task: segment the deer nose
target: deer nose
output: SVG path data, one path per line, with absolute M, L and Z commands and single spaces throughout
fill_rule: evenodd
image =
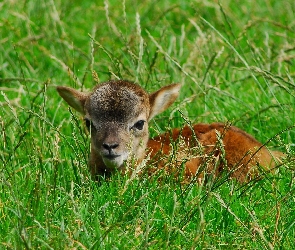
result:
M 110 154 L 111 152 L 111 151 L 119 146 L 119 144 L 117 143 L 110 144 L 108 143 L 104 143 L 102 144 L 103 148 L 104 148 L 109 151 Z

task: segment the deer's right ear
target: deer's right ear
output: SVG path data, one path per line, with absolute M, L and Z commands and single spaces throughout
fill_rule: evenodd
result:
M 56 88 L 59 94 L 69 105 L 82 114 L 85 114 L 84 109 L 85 102 L 87 98 L 87 94 L 81 92 L 69 87 L 57 86 L 57 88 Z

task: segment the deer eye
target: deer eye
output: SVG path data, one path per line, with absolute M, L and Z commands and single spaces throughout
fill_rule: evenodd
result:
M 89 118 L 84 118 L 84 121 L 86 126 L 89 131 L 91 126 L 92 128 L 93 126 L 93 125 L 91 121 L 92 120 L 87 119 Z
M 136 128 L 138 130 L 142 130 L 145 122 L 144 120 L 140 120 L 138 121 L 134 124 L 132 128 Z

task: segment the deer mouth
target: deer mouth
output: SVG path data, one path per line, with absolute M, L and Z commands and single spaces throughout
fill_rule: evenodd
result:
M 106 167 L 110 169 L 119 169 L 125 164 L 123 164 L 126 159 L 126 157 L 124 157 L 124 154 L 118 155 L 112 154 L 108 154 L 106 155 L 102 155 L 102 159 Z
M 109 155 L 103 155 L 103 158 L 105 158 L 109 160 L 113 160 L 121 156 L 122 155 L 115 155 L 111 154 Z

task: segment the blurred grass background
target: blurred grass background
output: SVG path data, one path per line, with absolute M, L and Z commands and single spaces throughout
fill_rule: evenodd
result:
M 0 160 L 1 164 L 0 181 L 0 243 L 3 248 L 94 249 L 182 248 L 215 249 L 231 248 L 240 249 L 292 249 L 294 245 L 294 156 L 295 86 L 294 82 L 295 32 L 295 2 L 290 0 L 226 1 L 151 1 L 60 1 L 5 0 L 0 3 Z M 267 145 L 285 152 L 287 157 L 276 173 L 244 185 L 229 180 L 217 179 L 205 186 L 190 185 L 184 186 L 168 178 L 161 185 L 156 179 L 132 180 L 116 175 L 100 186 L 90 180 L 87 165 L 89 142 L 78 114 L 69 111 L 55 91 L 55 85 L 70 86 L 87 91 L 93 87 L 92 70 L 97 71 L 100 81 L 111 79 L 126 79 L 135 81 L 151 92 L 164 85 L 177 81 L 183 84 L 179 99 L 174 106 L 151 122 L 151 135 L 155 135 L 170 127 L 182 126 L 187 118 L 193 122 L 230 122 L 251 134 L 264 143 L 270 141 Z

